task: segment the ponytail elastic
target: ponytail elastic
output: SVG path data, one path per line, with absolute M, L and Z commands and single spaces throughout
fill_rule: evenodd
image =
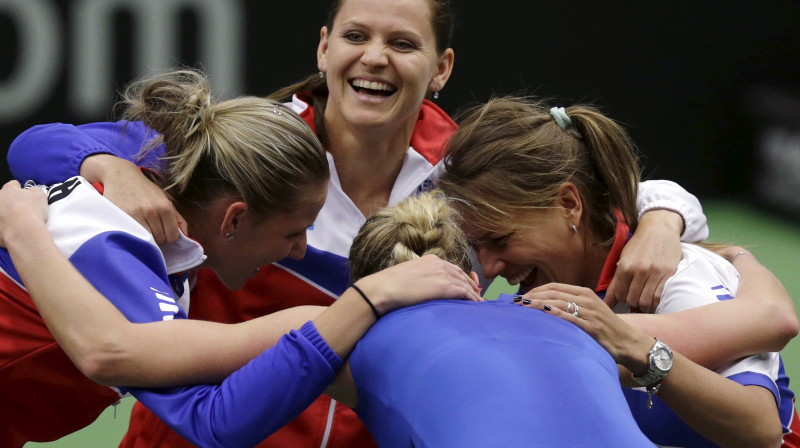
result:
M 555 121 L 563 131 L 566 131 L 572 127 L 573 123 L 567 114 L 564 107 L 552 107 L 550 110 L 550 114 L 554 119 Z

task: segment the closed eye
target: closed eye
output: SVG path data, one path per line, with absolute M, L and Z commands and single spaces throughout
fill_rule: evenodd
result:
M 488 242 L 492 244 L 497 246 L 501 246 L 506 245 L 515 232 L 513 231 L 509 233 L 504 235 L 497 236 L 488 240 Z

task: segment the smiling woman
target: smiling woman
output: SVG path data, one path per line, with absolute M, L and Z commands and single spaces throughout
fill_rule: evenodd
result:
M 576 284 L 590 283 L 592 278 L 598 278 L 601 271 L 587 272 L 579 270 L 573 253 L 583 251 L 582 239 L 575 237 L 578 226 L 566 225 L 555 219 L 557 209 L 542 209 L 541 215 L 525 216 L 519 221 L 515 221 L 511 228 L 500 222 L 494 230 L 487 230 L 476 221 L 467 220 L 464 229 L 477 253 L 485 276 L 492 278 L 499 276 L 505 277 L 510 285 L 519 285 L 524 292 L 534 287 L 550 282 L 558 282 Z M 585 252 L 586 257 L 593 257 L 593 253 Z M 596 256 L 604 261 L 605 257 Z
M 471 110 L 449 144 L 447 169 L 439 184 L 465 216 L 467 235 L 472 239 L 485 273 L 504 276 L 522 285 L 526 294 L 516 300 L 524 305 L 546 311 L 580 327 L 602 344 L 620 365 L 623 384 L 638 389 L 626 390 L 626 397 L 640 428 L 653 442 L 667 446 L 779 446 L 782 435 L 785 448 L 797 446 L 796 436 L 800 424 L 794 416 L 793 397 L 777 351 L 798 332 L 792 302 L 780 285 L 744 249 L 728 250 L 730 262 L 697 245 L 683 244 L 675 274 L 667 279 L 654 315 L 634 313 L 630 306 L 612 308 L 603 302 L 625 246 L 632 242 L 631 233 L 636 226 L 635 200 L 640 173 L 633 144 L 622 127 L 590 105 L 551 108 L 531 98 L 496 98 Z M 748 269 L 767 281 L 758 288 L 746 290 Z M 703 362 L 707 369 L 683 356 Z M 676 350 L 674 359 L 665 342 Z M 714 360 L 705 354 L 714 351 Z
M 374 0 L 348 0 L 342 4 L 331 26 L 322 27 L 318 56 L 318 68 L 328 76 L 328 106 L 324 113 L 330 139 L 346 139 L 346 130 L 353 126 L 393 128 L 401 140 L 408 140 L 416 122 L 422 100 L 429 91 L 437 91 L 444 87 L 452 71 L 454 52 L 449 48 L 439 48 L 431 25 L 431 8 L 424 7 L 424 0 L 406 0 L 395 2 L 386 2 L 376 9 Z M 392 141 L 381 139 L 386 149 Z

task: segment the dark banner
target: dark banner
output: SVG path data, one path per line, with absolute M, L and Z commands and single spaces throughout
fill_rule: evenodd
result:
M 627 126 L 644 155 L 647 177 L 675 179 L 700 196 L 728 196 L 745 194 L 756 183 L 752 168 L 758 144 L 763 146 L 762 123 L 751 113 L 752 99 L 769 89 L 771 95 L 800 95 L 800 38 L 797 25 L 800 3 L 778 0 L 731 2 L 705 0 L 688 2 L 617 2 L 612 5 L 588 0 L 560 2 L 498 0 L 487 1 L 454 1 L 459 19 L 454 44 L 456 55 L 454 74 L 437 101 L 451 114 L 470 102 L 487 100 L 492 94 L 524 93 L 555 98 L 560 103 L 593 102 Z M 0 144 L 5 150 L 16 135 L 33 124 L 55 121 L 77 123 L 110 119 L 117 91 L 131 79 L 181 64 L 204 68 L 220 96 L 267 93 L 317 71 L 315 51 L 328 3 L 314 0 L 287 2 L 247 0 L 0 0 Z M 771 137 L 772 146 L 796 141 L 796 137 Z M 10 176 L 4 163 L 0 175 L 7 180 Z

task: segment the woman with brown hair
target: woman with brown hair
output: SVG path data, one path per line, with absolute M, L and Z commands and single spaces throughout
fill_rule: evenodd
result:
M 671 446 L 761 446 L 776 445 L 783 430 L 785 446 L 795 446 L 799 423 L 793 409 L 793 396 L 777 352 L 799 331 L 792 301 L 777 280 L 747 287 L 730 262 L 696 245 L 684 244 L 676 273 L 666 280 L 655 314 L 614 314 L 602 299 L 614 274 L 620 255 L 637 225 L 636 199 L 640 170 L 634 146 L 623 128 L 591 106 L 547 107 L 541 102 L 520 98 L 496 98 L 471 110 L 450 142 L 446 170 L 439 184 L 464 216 L 464 228 L 488 277 L 498 275 L 517 280 L 526 294 L 517 299 L 520 304 L 545 310 L 579 326 L 597 339 L 624 368 L 621 374 L 623 384 L 640 388 L 625 393 L 640 427 L 657 444 Z M 738 267 L 755 261 L 745 251 L 731 257 Z M 631 311 L 630 307 L 620 305 L 615 311 Z M 686 356 L 672 355 L 670 347 Z M 714 370 L 710 372 L 688 359 Z

